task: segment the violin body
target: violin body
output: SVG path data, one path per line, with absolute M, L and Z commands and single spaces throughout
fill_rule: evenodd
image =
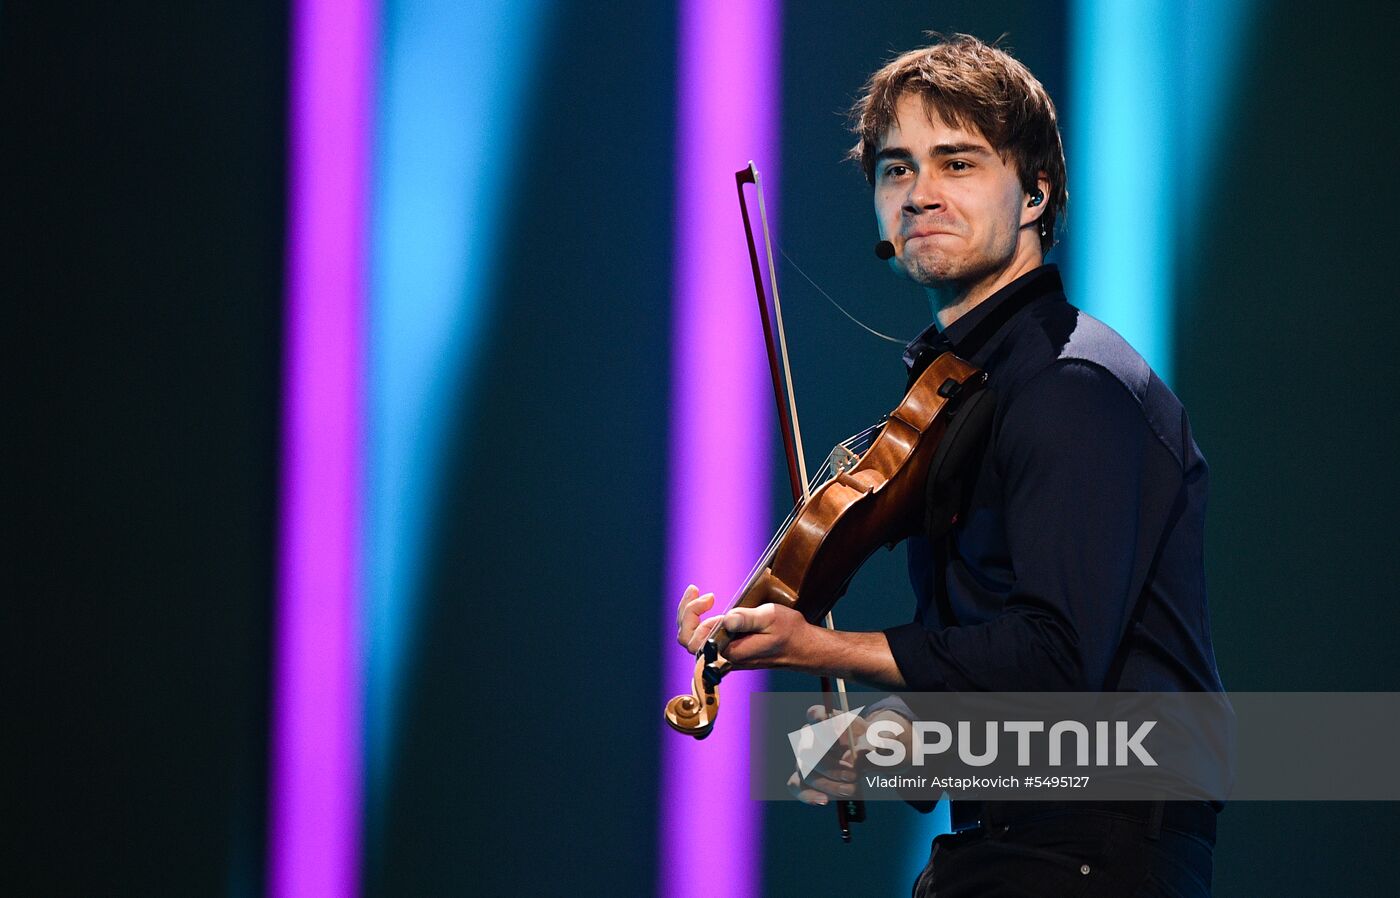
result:
M 858 461 L 815 489 L 796 514 L 754 577 L 731 607 L 755 607 L 771 602 L 794 608 L 809 622 L 818 625 L 843 595 L 855 573 L 876 550 L 925 531 L 925 498 L 930 465 L 955 413 L 965 399 L 983 385 L 987 375 L 951 353 L 944 353 L 926 368 L 885 421 L 878 435 Z M 711 732 L 719 707 L 719 681 L 731 666 L 722 656 L 732 637 L 720 626 L 698 655 L 690 693 L 674 697 L 666 706 L 666 721 L 675 730 L 702 739 Z

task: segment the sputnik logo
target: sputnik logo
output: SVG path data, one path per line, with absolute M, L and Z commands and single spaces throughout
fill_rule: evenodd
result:
M 860 714 L 864 706 L 853 710 L 837 714 L 827 719 L 810 724 L 788 734 L 788 738 L 795 756 L 799 770 L 804 778 L 809 775 L 835 743 Z

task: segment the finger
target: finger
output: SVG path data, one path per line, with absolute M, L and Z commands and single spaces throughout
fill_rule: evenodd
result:
M 866 758 L 875 751 L 868 743 L 859 742 L 852 748 L 845 750 L 839 759 L 837 765 L 837 770 L 845 770 L 854 771 L 867 763 Z
M 699 651 L 715 630 L 725 619 L 725 615 L 716 615 L 699 623 L 693 631 L 691 637 L 685 644 L 688 650 L 694 653 Z
M 692 584 L 686 588 L 678 605 L 676 622 L 678 627 L 681 625 L 685 609 L 688 603 L 699 595 L 699 590 L 696 585 Z
M 821 759 L 813 768 L 813 776 L 819 775 L 838 782 L 851 782 L 855 781 L 857 773 L 855 765 L 851 762 L 849 751 L 839 756 L 829 754 Z
M 713 605 L 715 597 L 713 593 L 705 593 L 705 594 L 694 597 L 683 607 L 682 622 L 688 620 L 693 622 L 697 620 L 702 612 L 709 609 Z
M 775 613 L 773 603 L 766 603 L 755 608 L 736 608 L 729 611 L 725 616 L 724 628 L 732 634 L 761 632 L 772 624 Z
M 805 787 L 799 773 L 794 772 L 787 782 L 788 789 L 793 796 L 806 804 L 816 806 L 825 806 L 829 801 L 829 797 L 817 790 Z
M 808 722 L 815 723 L 827 719 L 828 713 L 824 705 L 812 705 L 807 709 L 806 716 Z
M 856 771 L 853 765 L 846 764 L 842 761 L 831 762 L 824 760 L 815 766 L 811 775 L 812 778 L 820 776 L 834 782 L 851 783 L 856 780 Z
M 692 587 L 686 590 L 678 610 L 677 626 L 684 626 L 688 619 L 692 624 L 698 617 L 699 612 L 713 603 L 713 593 L 699 594 L 698 588 Z
M 853 797 L 856 793 L 856 787 L 854 782 L 843 782 L 819 775 L 815 771 L 804 780 L 805 787 L 833 797 L 844 798 Z
M 677 640 L 683 645 L 690 646 L 702 613 L 712 607 L 715 597 L 713 593 L 709 593 L 693 598 L 680 609 L 682 614 L 678 630 Z
M 686 605 L 693 601 L 695 596 L 700 594 L 700 588 L 693 583 L 686 587 L 685 593 L 680 594 L 680 604 L 676 605 L 676 626 L 680 626 L 680 620 L 686 613 Z

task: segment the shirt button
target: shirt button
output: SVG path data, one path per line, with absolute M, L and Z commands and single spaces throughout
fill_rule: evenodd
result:
M 1092 871 L 1089 865 L 1085 864 L 1080 867 L 1080 873 L 1083 875 L 1087 875 Z

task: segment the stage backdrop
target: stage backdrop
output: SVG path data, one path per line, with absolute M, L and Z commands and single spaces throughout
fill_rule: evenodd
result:
M 657 635 L 676 604 L 666 568 L 678 439 L 727 453 L 708 433 L 677 434 L 671 408 L 677 362 L 691 349 L 676 327 L 676 248 L 688 238 L 684 193 L 733 195 L 732 183 L 697 183 L 678 167 L 683 12 L 675 3 L 472 4 L 375 3 L 364 227 L 364 482 L 357 622 L 363 631 L 352 873 L 363 895 L 484 892 L 649 894 L 678 865 L 730 892 L 723 856 L 700 862 L 713 834 L 696 811 L 692 854 L 659 852 L 663 808 L 687 817 L 690 795 L 661 787 L 668 739 L 659 715 L 666 644 Z M 277 631 L 289 177 L 293 7 L 227 2 L 79 8 L 0 3 L 1 291 L 13 320 L 11 576 L 3 605 L 8 714 L 0 890 L 8 894 L 262 895 L 269 886 L 274 635 Z M 1388 164 L 1400 135 L 1388 105 L 1400 84 L 1389 61 L 1397 14 L 1377 7 L 1252 2 L 1074 3 L 894 3 L 872 12 L 829 2 L 775 8 L 776 144 L 769 198 L 783 248 L 822 288 L 880 331 L 908 338 L 929 321 L 922 297 L 875 262 L 869 190 L 845 153 L 844 111 L 871 69 L 933 28 L 1005 39 L 1058 99 L 1070 158 L 1071 200 L 1062 261 L 1072 297 L 1141 341 L 1184 399 L 1212 472 L 1208 557 L 1216 652 L 1229 689 L 1400 689 L 1394 516 L 1397 373 L 1387 344 L 1399 325 L 1390 214 L 1400 197 Z M 1390 876 L 1372 848 L 1400 838 L 1400 810 L 1391 805 L 1231 804 L 1221 818 L 1217 895 L 1385 894 Z M 883 804 L 843 847 L 830 812 L 782 803 L 756 809 L 753 890 L 771 894 L 900 894 L 906 889 L 942 819 Z M 805 440 L 814 456 L 896 404 L 902 380 L 899 351 L 848 322 L 779 257 Z M 913 607 L 900 552 L 878 554 L 837 610 L 841 626 L 870 630 L 906 620 Z M 734 464 L 767 480 L 766 511 L 775 525 L 788 508 L 781 455 L 769 432 L 767 450 Z M 1090 285 L 1127 260 L 1159 294 L 1117 309 Z M 1122 220 L 1156 239 L 1112 245 L 1095 225 Z M 501 58 L 455 50 L 485 33 Z M 803 677 L 773 675 L 772 688 L 809 688 Z M 735 342 L 752 340 L 753 317 L 735 321 Z M 1117 77 L 1147 93 L 1112 94 Z

